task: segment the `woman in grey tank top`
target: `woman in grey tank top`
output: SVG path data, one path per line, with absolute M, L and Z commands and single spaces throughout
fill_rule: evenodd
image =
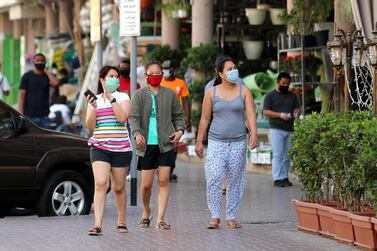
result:
M 205 164 L 205 173 L 207 184 L 207 201 L 208 207 L 211 212 L 211 218 L 208 229 L 218 229 L 220 225 L 221 197 L 221 184 L 225 176 L 228 184 L 226 196 L 226 226 L 233 228 L 238 228 L 242 226 L 235 220 L 239 209 L 244 187 L 246 167 L 246 126 L 250 131 L 250 135 L 248 141 L 250 148 L 255 148 L 257 141 L 257 129 L 253 98 L 247 87 L 237 84 L 239 77 L 234 61 L 228 57 L 221 57 L 216 60 L 216 72 L 217 74 L 214 86 L 208 89 L 203 100 L 202 112 L 195 151 L 199 157 L 203 157 L 203 142 L 209 125 L 207 157 Z

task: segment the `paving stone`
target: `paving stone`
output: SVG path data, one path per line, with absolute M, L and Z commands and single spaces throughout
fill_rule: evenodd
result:
M 88 236 L 87 231 L 94 223 L 93 215 L 73 217 L 48 217 L 40 218 L 34 215 L 30 216 L 7 216 L 0 220 L 0 251 L 36 250 L 40 251 L 47 250 L 91 250 L 235 250 L 348 250 L 358 250 L 354 247 L 345 245 L 319 236 L 297 231 L 295 212 L 291 202 L 292 198 L 301 198 L 300 187 L 296 184 L 289 188 L 276 188 L 272 186 L 271 177 L 258 174 L 247 173 L 247 183 L 239 215 L 239 220 L 242 224 L 242 228 L 236 230 L 227 228 L 223 225 L 219 230 L 210 230 L 206 229 L 210 216 L 206 203 L 204 172 L 202 165 L 179 161 L 176 170 L 178 177 L 178 183 L 171 183 L 171 193 L 167 211 L 166 221 L 173 226 L 170 231 L 155 229 L 156 209 L 156 188 L 153 193 L 151 207 L 154 218 L 149 229 L 139 229 L 138 224 L 142 211 L 140 197 L 138 193 L 138 207 L 127 206 L 127 218 L 129 233 L 121 234 L 115 231 L 117 215 L 112 194 L 109 194 L 104 218 L 104 236 Z M 225 210 L 224 205 L 222 219 L 224 219 Z

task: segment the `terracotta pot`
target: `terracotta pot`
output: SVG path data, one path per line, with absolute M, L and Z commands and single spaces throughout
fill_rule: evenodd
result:
M 337 207 L 337 203 L 336 202 L 333 202 L 329 203 L 317 204 L 317 211 L 319 219 L 320 230 L 319 231 L 320 234 L 327 237 L 333 238 L 335 237 L 335 233 L 334 222 L 333 217 L 330 211 L 331 208 Z
M 366 212 L 362 213 L 350 213 L 349 215 L 352 221 L 352 223 L 354 230 L 355 240 L 354 244 L 358 246 L 374 250 L 377 250 L 377 236 L 374 225 L 371 220 L 371 217 L 374 217 L 376 214 L 373 212 Z
M 371 221 L 374 225 L 375 234 L 377 237 L 377 215 L 376 217 L 372 217 L 371 220 Z
M 332 208 L 331 207 L 330 212 L 333 216 L 335 233 L 335 239 L 342 242 L 353 244 L 354 240 L 354 234 L 351 219 L 349 216 L 350 213 L 344 209 Z
M 297 215 L 298 225 L 298 229 L 315 233 L 319 233 L 319 220 L 318 218 L 316 204 L 297 200 L 292 200 L 294 205 L 295 205 Z

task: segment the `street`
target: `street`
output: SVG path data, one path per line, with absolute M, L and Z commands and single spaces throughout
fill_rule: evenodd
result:
M 127 221 L 129 233 L 122 234 L 115 231 L 116 223 L 116 211 L 114 207 L 113 196 L 109 193 L 104 219 L 104 236 L 88 236 L 87 231 L 95 223 L 93 214 L 76 217 L 48 217 L 40 218 L 34 215 L 30 216 L 7 216 L 0 220 L 0 251 L 27 250 L 152 250 L 307 250 L 357 250 L 356 248 L 339 243 L 333 240 L 298 231 L 296 227 L 296 216 L 291 202 L 291 198 L 301 198 L 301 193 L 298 185 L 294 184 L 292 188 L 277 188 L 272 186 L 271 177 L 259 174 L 247 173 L 247 183 L 239 216 L 242 228 L 237 230 L 229 229 L 223 224 L 225 220 L 222 216 L 222 227 L 218 230 L 206 230 L 210 215 L 206 205 L 204 170 L 201 165 L 178 161 L 177 166 L 178 183 L 172 183 L 170 200 L 168 206 L 166 222 L 172 225 L 171 230 L 159 230 L 154 228 L 156 213 L 156 189 L 152 196 L 152 211 L 154 218 L 149 229 L 142 229 L 137 226 L 142 213 L 140 194 L 138 194 L 138 207 L 127 206 Z

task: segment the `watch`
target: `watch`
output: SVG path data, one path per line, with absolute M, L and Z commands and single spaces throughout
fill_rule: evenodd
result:
M 116 98 L 113 98 L 110 102 L 111 104 L 115 102 L 116 102 Z

